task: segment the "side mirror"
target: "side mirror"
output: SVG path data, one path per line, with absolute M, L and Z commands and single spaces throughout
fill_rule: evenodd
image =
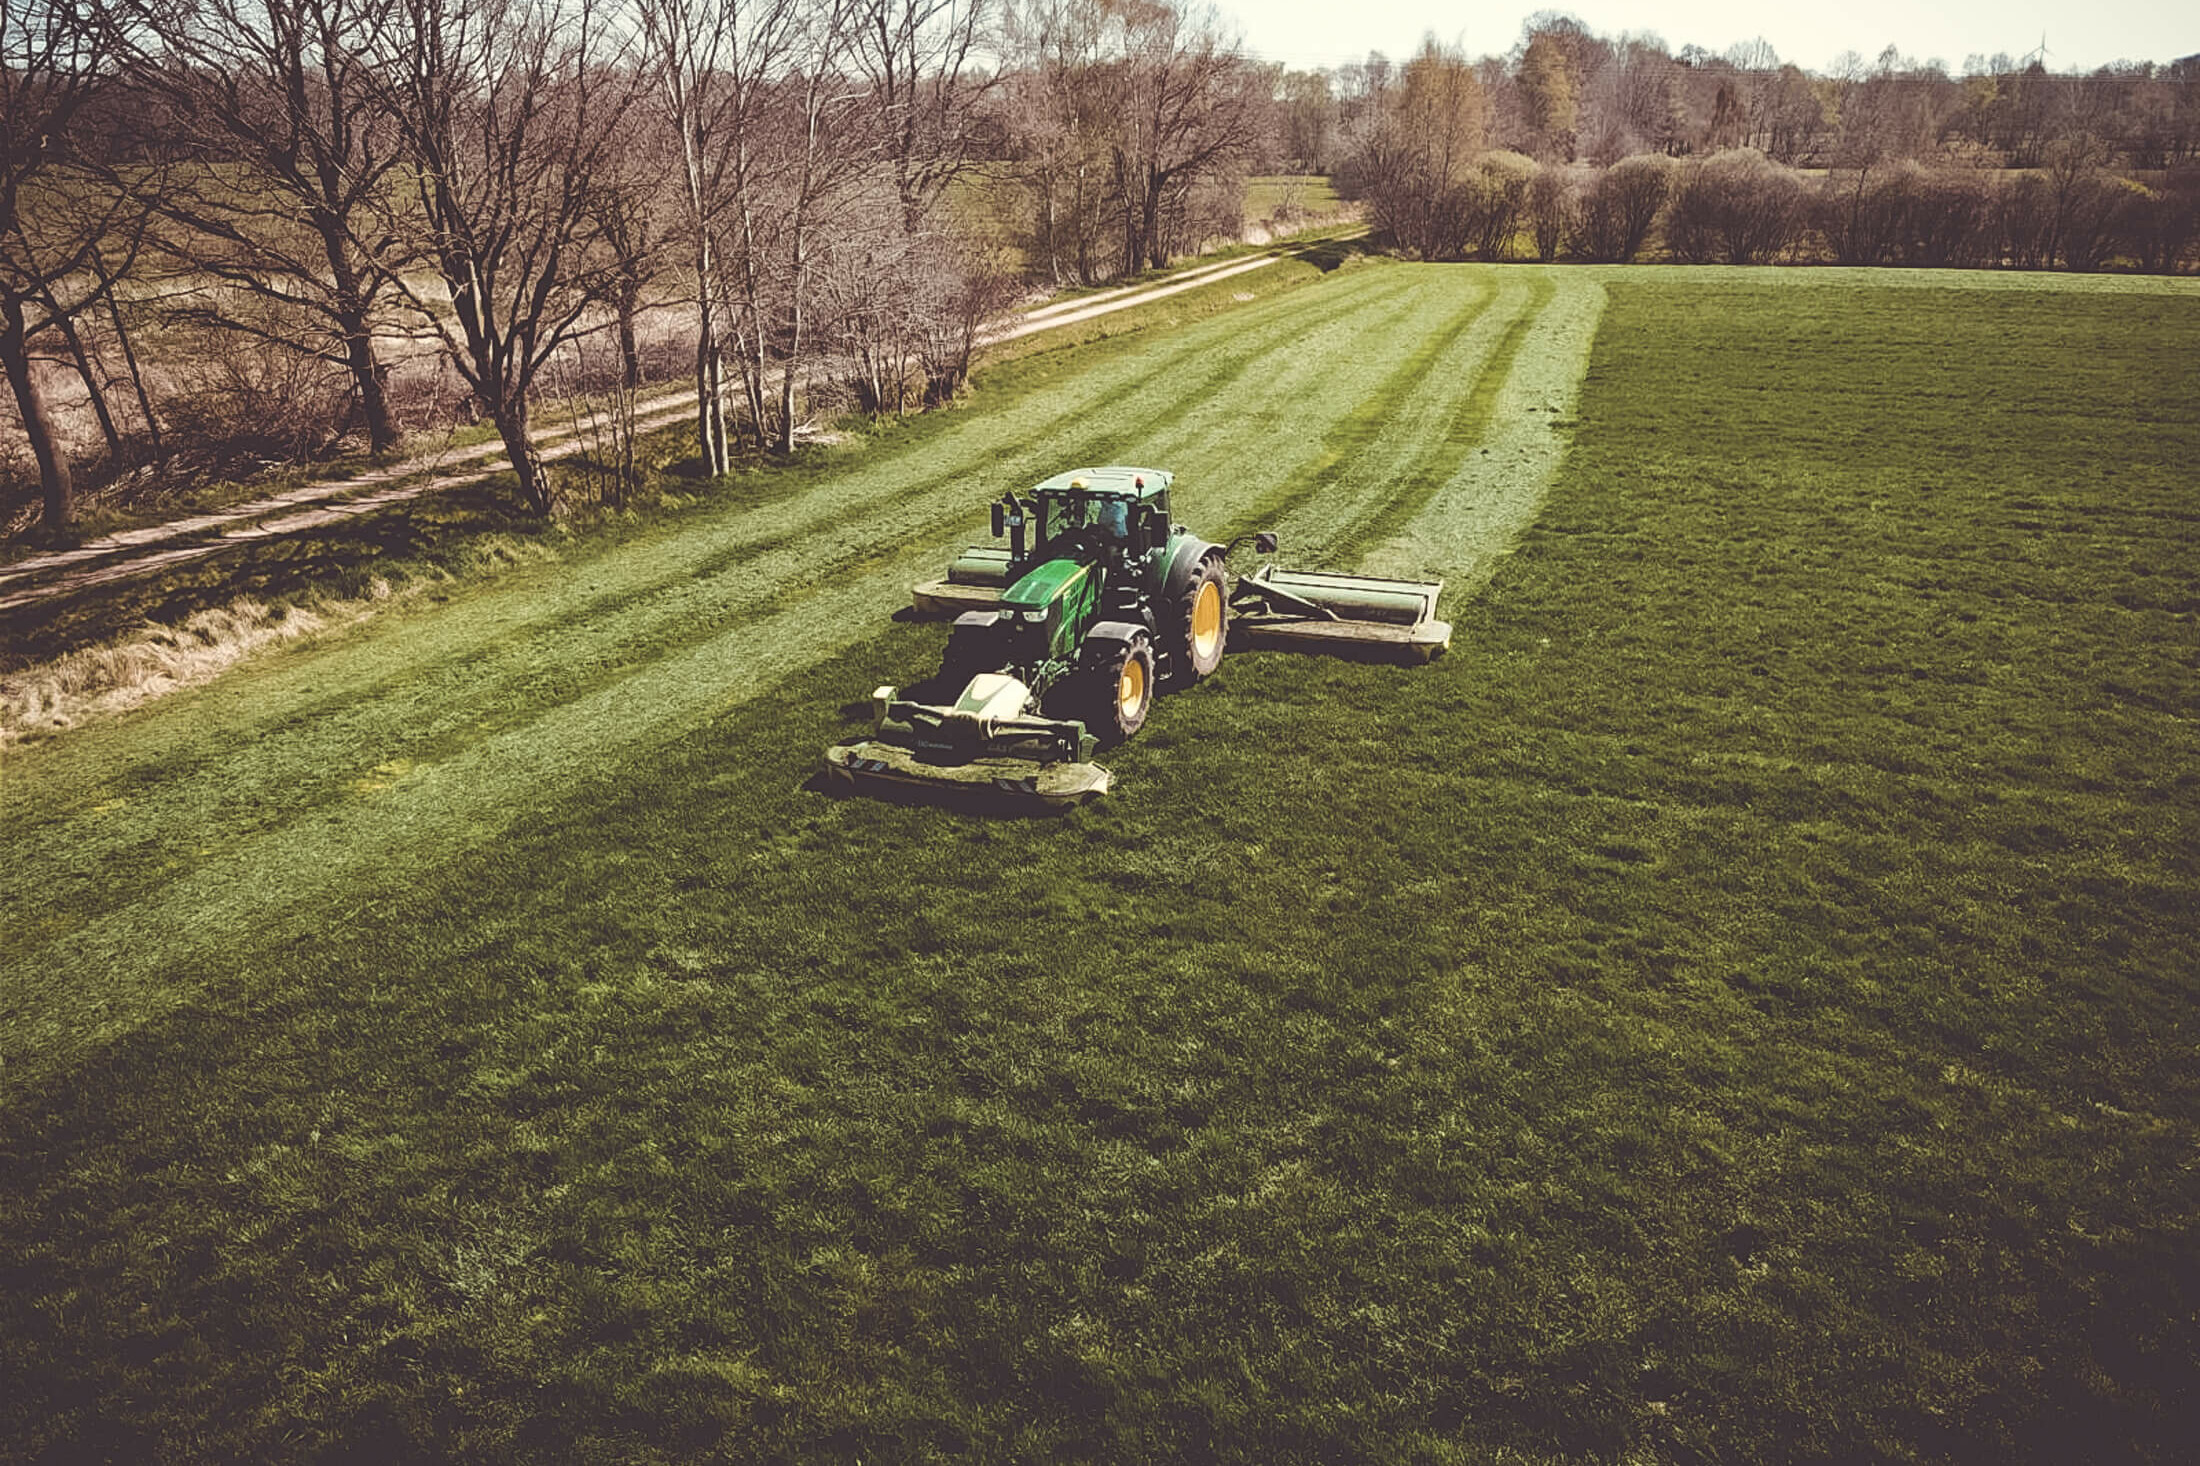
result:
M 1002 501 L 996 500 L 991 505 L 990 523 L 992 537 L 999 538 L 1005 534 L 1005 510 Z
M 1279 545 L 1277 535 L 1272 531 L 1263 531 L 1255 534 L 1254 545 L 1257 553 L 1267 555 L 1275 554 Z

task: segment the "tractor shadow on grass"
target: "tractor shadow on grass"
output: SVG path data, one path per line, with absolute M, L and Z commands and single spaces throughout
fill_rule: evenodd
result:
M 929 808 L 987 821 L 1004 820 L 1050 821 L 1068 817 L 1078 806 L 1059 808 L 979 786 L 944 786 L 937 789 L 904 785 L 870 784 L 858 785 L 832 778 L 821 769 L 812 773 L 800 786 L 804 791 L 839 802 L 870 802 L 913 808 Z

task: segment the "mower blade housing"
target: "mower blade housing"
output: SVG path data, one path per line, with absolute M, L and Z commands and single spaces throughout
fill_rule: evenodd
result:
M 972 546 L 954 561 L 944 579 L 923 583 L 912 588 L 912 609 L 922 617 L 953 617 L 966 611 L 990 609 L 998 605 L 1003 591 L 1010 585 L 1010 551 L 999 546 Z
M 1443 583 L 1412 581 L 1327 572 L 1282 570 L 1271 564 L 1239 579 L 1232 597 L 1228 636 L 1232 650 L 1260 648 L 1328 653 L 1361 659 L 1413 663 L 1429 661 L 1449 647 L 1451 626 L 1434 616 Z
M 1098 798 L 1109 790 L 1111 774 L 1090 761 L 1096 742 L 1082 723 L 1006 712 L 1026 706 L 1029 691 L 1010 676 L 981 673 L 954 707 L 896 698 L 891 687 L 874 693 L 875 725 L 872 737 L 830 747 L 825 755 L 827 777 L 853 785 L 926 792 L 951 798 L 975 797 L 982 802 L 1014 802 L 1066 808 Z

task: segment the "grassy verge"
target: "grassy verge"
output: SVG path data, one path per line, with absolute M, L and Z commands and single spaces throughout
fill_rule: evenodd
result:
M 1185 470 L 1187 519 L 1321 511 L 1325 444 L 1411 498 L 1442 466 L 1357 423 L 1409 360 L 1449 393 L 1399 402 L 1408 422 L 1470 419 L 1528 289 L 1503 271 L 1383 266 L 1172 333 L 1031 362 L 1016 395 L 764 497 L 277 662 L 11 772 L 9 1001 L 0 1159 L 0 1454 L 299 1458 L 1545 1460 L 2178 1459 L 2192 1446 L 2194 1045 L 2196 576 L 2189 550 L 2200 312 L 2189 299 L 1823 286 L 1615 270 L 1559 483 L 1438 664 L 1412 672 L 1252 654 L 1160 706 L 1104 805 L 1061 821 L 998 822 L 821 795 L 805 781 L 866 690 L 936 658 L 941 632 L 881 618 L 895 580 L 958 535 L 953 506 L 1068 456 L 1159 460 Z M 1337 544 L 1372 544 L 1393 518 L 1363 483 Z M 55 972 L 78 996 L 21 1007 Z

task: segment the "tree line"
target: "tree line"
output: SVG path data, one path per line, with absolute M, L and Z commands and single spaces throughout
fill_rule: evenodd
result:
M 2083 73 L 2050 71 L 2041 57 L 1971 56 L 1955 74 L 1938 60 L 1918 61 L 1890 47 L 1873 59 L 1846 52 L 1821 74 L 1785 62 L 1761 39 L 1715 54 L 1693 44 L 1674 51 L 1653 34 L 1601 36 L 1570 16 L 1541 12 L 1525 21 L 1520 42 L 1507 54 L 1474 59 L 1431 41 L 1403 63 L 1373 52 L 1362 63 L 1279 75 L 1276 91 L 1285 166 L 1328 174 L 1344 169 L 1414 72 L 1441 66 L 1448 86 L 1472 90 L 1485 145 L 1549 162 L 1607 166 L 1643 152 L 1682 157 L 1748 147 L 1792 168 L 1847 167 L 1863 159 L 1939 158 L 1979 166 L 2024 169 L 2044 166 L 2055 145 L 2084 137 L 2119 168 L 2147 173 L 2200 163 L 2200 53 L 2167 63 L 2120 62 Z
M 1666 258 L 1688 263 L 1820 259 L 1852 264 L 2097 269 L 2115 260 L 2149 272 L 2187 269 L 2200 242 L 2200 56 L 2057 76 L 2036 59 L 1972 58 L 1959 78 L 1890 50 L 1870 66 L 1850 55 L 1821 77 L 1783 63 L 1760 41 L 1714 56 L 1692 47 L 1670 55 L 1654 37 L 1600 38 L 1567 16 L 1535 16 L 1511 56 L 1477 61 L 1432 41 L 1399 66 L 1380 56 L 1285 86 L 1286 134 L 1305 157 L 1322 159 L 1392 241 L 1423 258 L 1639 260 L 1656 239 Z
M 1264 114 L 1264 78 L 1211 10 L 1172 0 L 98 0 L 0 0 L 0 355 L 41 483 L 43 523 L 64 527 L 74 514 L 74 473 L 34 359 L 74 366 L 100 420 L 109 471 L 175 437 L 189 401 L 156 401 L 174 373 L 143 369 L 147 338 L 286 365 L 325 390 L 306 411 L 389 449 L 403 429 L 389 396 L 393 349 L 438 351 L 509 451 L 524 503 L 547 514 L 559 492 L 533 448 L 532 406 L 584 341 L 616 343 L 618 387 L 630 393 L 645 376 L 639 319 L 650 310 L 684 317 L 704 468 L 722 474 L 742 443 L 791 451 L 812 389 L 825 382 L 863 410 L 889 413 L 951 397 L 967 374 L 978 330 L 1032 274 L 1088 284 L 1163 262 L 1211 233 L 1238 233 L 1244 165 Z M 980 213 L 1007 214 L 1013 227 L 968 228 Z
M 1968 56 L 1959 72 L 1888 48 L 1872 60 L 1850 51 L 1819 74 L 1783 61 L 1761 38 L 1716 53 L 1639 33 L 1601 36 L 1568 14 L 1532 14 L 1510 53 L 1473 59 L 1432 39 L 1402 63 L 1372 52 L 1362 61 L 1307 72 L 1265 67 L 1247 155 L 1261 170 L 1330 175 L 1398 243 L 1427 257 L 1637 259 L 1655 238 L 1673 260 L 1823 258 L 1846 262 L 2093 268 L 2115 259 L 2146 271 L 2190 266 L 2200 174 L 2200 53 L 2166 63 L 2124 61 L 2085 72 L 2050 72 L 2042 56 Z
M 72 520 L 78 479 L 173 468 L 189 442 L 250 440 L 269 458 L 305 457 L 352 437 L 381 453 L 427 416 L 487 419 L 510 451 L 523 501 L 547 514 L 561 493 L 533 449 L 535 403 L 600 378 L 625 418 L 643 378 L 690 377 L 703 467 L 721 474 L 744 445 L 785 453 L 819 400 L 886 414 L 946 401 L 966 378 L 981 324 L 1028 283 L 1091 286 L 1239 233 L 1248 171 L 1327 173 L 1400 248 L 1424 257 L 1726 260 L 2187 269 L 2200 228 L 2200 57 L 2054 74 L 2037 58 L 1970 58 L 1958 74 L 1890 52 L 1809 74 L 1755 41 L 1717 55 L 1539 13 L 1507 56 L 1473 59 L 1430 42 L 1417 55 L 1301 72 L 1255 63 L 1202 0 L 0 0 L 0 352 L 47 527 Z M 100 448 L 69 440 L 46 399 L 57 372 L 96 421 Z M 392 396 L 431 357 L 457 389 L 425 406 Z

